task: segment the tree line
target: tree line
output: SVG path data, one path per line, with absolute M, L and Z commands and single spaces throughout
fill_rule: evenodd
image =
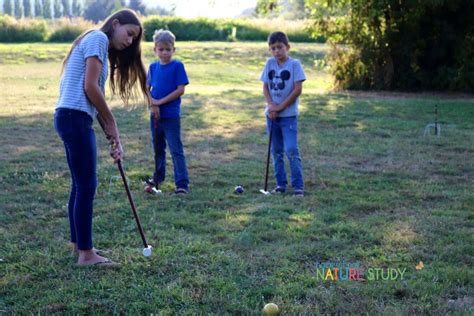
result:
M 334 49 L 329 56 L 333 74 L 338 86 L 347 89 L 417 91 L 455 91 L 474 92 L 474 16 L 474 0 L 258 0 L 256 10 L 261 15 L 273 16 L 287 11 L 289 5 L 299 9 L 300 15 L 313 20 L 313 35 L 326 37 Z
M 306 0 L 306 6 L 311 9 L 316 34 L 322 34 L 337 47 L 331 55 L 332 70 L 337 82 L 341 87 L 349 89 L 375 90 L 422 91 L 453 91 L 474 92 L 474 4 L 473 0 Z M 342 47 L 337 43 L 345 43 Z
M 330 63 L 336 82 L 340 87 L 348 89 L 416 91 L 457 91 L 474 92 L 474 16 L 474 0 L 257 0 L 256 5 L 249 16 L 266 17 L 281 17 L 289 19 L 310 19 L 313 24 L 313 36 L 327 38 L 334 48 L 333 52 L 329 55 Z M 127 4 L 122 0 L 86 0 L 83 7 L 79 0 L 4 0 L 4 13 L 16 17 L 40 16 L 48 19 L 66 16 L 70 17 L 79 16 L 95 22 L 101 21 L 112 12 L 123 7 L 128 7 L 145 15 L 174 15 L 173 10 L 169 11 L 157 7 L 152 9 L 146 7 L 141 0 L 129 0 Z
M 80 0 L 4 0 L 3 5 L 3 13 L 10 16 L 18 18 L 29 17 L 38 17 L 48 19 L 67 17 L 82 17 L 88 20 L 96 22 L 104 19 L 113 12 L 124 7 L 130 8 L 145 16 L 149 15 L 170 16 L 174 16 L 174 8 L 168 10 L 159 6 L 151 7 L 147 6 L 140 0 L 85 0 L 85 2 Z M 305 0 L 257 0 L 256 6 L 241 13 L 240 16 L 245 17 L 261 17 L 270 18 L 281 17 L 288 20 L 301 19 L 306 19 L 310 17 L 310 11 L 305 5 Z
M 161 16 L 173 15 L 173 11 L 159 7 L 147 8 L 144 4 L 142 0 L 131 0 L 127 2 L 124 0 L 86 0 L 85 2 L 78 0 L 4 0 L 3 5 L 3 13 L 17 18 L 30 17 L 35 17 L 39 18 L 52 19 L 64 17 L 82 17 L 88 20 L 95 22 L 103 20 L 114 11 L 127 7 L 139 12 L 143 15 L 163 15 Z

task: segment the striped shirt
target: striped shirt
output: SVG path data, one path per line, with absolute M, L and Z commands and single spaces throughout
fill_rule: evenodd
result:
M 96 116 L 97 112 L 94 106 L 87 97 L 84 89 L 86 62 L 87 58 L 95 56 L 99 59 L 102 64 L 102 68 L 99 78 L 99 85 L 102 91 L 105 92 L 105 83 L 107 79 L 108 71 L 108 49 L 109 41 L 107 35 L 99 30 L 95 30 L 84 36 L 79 43 L 73 49 L 65 66 L 62 78 L 60 84 L 60 95 L 55 108 L 66 108 L 78 110 L 88 113 L 93 118 Z

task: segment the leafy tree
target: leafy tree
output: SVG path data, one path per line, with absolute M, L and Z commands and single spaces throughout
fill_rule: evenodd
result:
M 147 14 L 146 13 L 146 7 L 142 2 L 141 0 L 130 0 L 129 4 L 129 8 L 130 8 L 136 11 L 136 12 L 140 12 L 143 15 Z
M 24 16 L 27 17 L 31 17 L 32 15 L 31 0 L 23 0 Z
M 12 0 L 4 0 L 3 6 L 3 10 L 4 14 L 8 15 L 13 16 L 13 9 Z
M 22 18 L 23 16 L 23 7 L 20 1 L 21 0 L 15 0 L 14 3 L 14 14 L 16 18 Z
M 35 0 L 34 8 L 35 12 L 35 16 L 38 17 L 43 16 L 43 12 L 41 2 L 41 0 Z
M 45 19 L 52 19 L 53 15 L 52 16 L 51 1 L 49 0 L 43 0 L 43 15 Z
M 320 31 L 333 42 L 344 42 L 348 44 L 348 49 L 337 49 L 334 53 L 333 71 L 340 86 L 351 89 L 425 90 L 443 90 L 474 91 L 474 22 L 474 2 L 470 0 L 427 0 L 421 1 L 387 0 L 306 0 L 306 5 L 310 8 L 315 19 L 316 29 Z
M 288 17 L 292 18 L 293 19 L 304 19 L 309 17 L 309 12 L 306 8 L 305 4 L 305 0 L 292 0 L 290 1 L 289 2 Z
M 119 10 L 125 7 L 126 5 L 125 1 L 123 0 L 115 0 L 114 2 L 114 6 L 113 10 L 114 12 Z
M 102 21 L 110 15 L 114 9 L 115 4 L 115 0 L 87 0 L 85 5 L 84 16 L 85 19 L 90 20 L 96 23 Z
M 72 5 L 72 16 L 73 16 L 77 17 L 82 15 L 82 10 L 81 3 L 77 0 L 73 0 Z
M 63 16 L 62 6 L 60 0 L 54 0 L 54 16 L 55 18 L 59 18 Z
M 306 8 L 305 4 L 305 0 L 258 0 L 256 6 L 255 11 L 259 16 L 266 17 L 274 17 L 278 16 L 290 20 L 298 19 L 302 19 L 310 17 L 309 12 Z
M 150 15 L 167 16 L 174 16 L 174 10 L 168 10 L 159 6 L 149 8 L 147 7 L 146 11 L 146 15 Z
M 256 6 L 255 10 L 258 15 L 263 16 L 267 16 L 278 13 L 281 8 L 281 5 L 279 0 L 258 0 Z
M 347 21 L 350 7 L 346 2 L 351 0 L 341 1 L 335 1 L 331 2 L 327 0 L 305 0 L 306 7 L 314 21 L 313 34 L 315 36 L 322 34 L 330 40 L 330 42 L 339 43 L 347 41 L 348 25 Z
M 63 16 L 70 17 L 71 15 L 71 11 L 70 0 L 62 0 L 61 2 L 63 10 Z
M 119 10 L 125 8 L 129 7 L 126 0 L 115 0 L 115 7 L 113 11 L 114 12 Z

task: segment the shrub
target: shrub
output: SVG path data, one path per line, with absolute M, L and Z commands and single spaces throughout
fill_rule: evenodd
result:
M 229 19 L 210 19 L 204 18 L 190 19 L 186 19 L 174 17 L 150 17 L 144 22 L 145 34 L 145 39 L 151 42 L 154 31 L 158 29 L 167 29 L 173 32 L 178 40 L 211 41 L 243 40 L 250 41 L 265 41 L 271 32 L 279 30 L 287 33 L 291 41 L 296 42 L 315 42 L 314 38 L 312 38 L 308 28 L 306 26 L 306 22 L 292 22 L 276 20 Z M 319 37 L 318 42 L 324 42 L 325 38 Z M 236 32 L 235 38 L 232 37 L 234 27 Z
M 148 19 L 144 22 L 145 38 L 147 41 L 151 41 L 155 30 L 160 29 L 166 29 L 171 30 L 179 41 L 195 40 L 196 41 L 223 40 L 225 37 L 215 21 L 205 18 L 189 19 L 185 19 L 174 17 L 168 17 L 160 18 L 154 17 Z
M 335 54 L 333 70 L 338 84 L 347 89 L 360 89 L 416 91 L 429 90 L 474 92 L 474 23 L 474 2 L 470 0 L 432 1 L 415 1 L 381 0 L 373 2 L 363 0 L 341 1 L 333 1 L 328 4 L 332 10 L 325 12 L 328 2 L 324 0 L 307 0 L 307 4 L 313 6 L 315 26 L 330 39 L 346 43 L 351 48 L 346 51 L 340 51 Z
M 94 28 L 95 26 L 92 22 L 86 21 L 82 18 L 77 18 L 71 19 L 63 18 L 55 23 L 52 31 L 49 37 L 49 42 L 71 42 L 75 39 L 86 30 Z
M 316 39 L 312 38 L 306 21 L 287 21 L 272 19 L 211 19 L 205 18 L 187 19 L 176 17 L 161 17 L 154 16 L 144 19 L 145 40 L 151 41 L 155 30 L 160 29 L 166 29 L 171 30 L 179 41 L 227 41 L 231 40 L 260 41 L 265 41 L 270 33 L 274 31 L 282 31 L 287 33 L 291 42 L 324 42 L 326 38 L 320 37 Z M 43 41 L 47 38 L 48 26 L 45 19 L 26 19 L 16 20 L 8 15 L 0 16 L 0 42 L 16 42 Z M 47 40 L 51 42 L 70 42 L 83 32 L 98 26 L 81 18 L 68 19 L 64 18 L 49 23 L 50 33 Z
M 15 20 L 14 18 L 7 15 L 2 15 L 4 16 L 0 16 L 0 42 L 39 42 L 44 41 L 47 34 L 47 26 L 44 20 L 31 19 L 27 19 Z
M 254 30 L 258 30 L 258 38 L 256 40 L 266 40 L 270 33 L 276 31 L 283 31 L 288 35 L 290 42 L 318 42 L 323 43 L 326 39 L 320 36 L 312 37 L 310 26 L 310 21 L 304 20 L 290 21 L 279 19 L 247 19 L 245 20 L 231 20 L 238 22 L 236 23 L 242 22 L 242 24 L 250 26 Z M 250 40 L 254 39 L 246 38 L 247 34 L 239 39 Z M 253 31 L 250 36 L 257 36 Z

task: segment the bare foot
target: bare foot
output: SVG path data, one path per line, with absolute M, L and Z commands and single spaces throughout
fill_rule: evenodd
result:
M 79 250 L 79 257 L 77 263 L 78 266 L 91 266 L 95 265 L 99 266 L 116 267 L 120 265 L 120 264 L 114 262 L 109 259 L 106 258 L 98 255 L 93 249 L 89 250 Z
M 70 246 L 72 249 L 72 253 L 73 255 L 77 255 L 79 254 L 79 250 L 77 244 L 78 243 L 72 243 L 71 241 Z M 94 248 L 91 249 L 96 253 L 96 254 L 101 255 L 101 253 L 107 252 L 105 251 L 99 250 L 94 247 Z

